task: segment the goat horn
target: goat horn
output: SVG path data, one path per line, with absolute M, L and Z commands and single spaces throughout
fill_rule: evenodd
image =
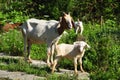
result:
M 63 11 L 63 15 L 66 15 L 65 11 L 64 13 Z

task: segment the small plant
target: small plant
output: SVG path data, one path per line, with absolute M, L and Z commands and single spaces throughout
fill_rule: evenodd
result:
M 75 40 L 76 42 L 77 36 L 75 33 L 74 29 L 70 30 L 65 32 L 67 33 L 63 34 L 63 35 L 59 42 L 60 43 L 65 43 L 72 44 Z

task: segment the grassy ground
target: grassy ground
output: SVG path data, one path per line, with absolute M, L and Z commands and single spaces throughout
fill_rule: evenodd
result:
M 46 77 L 47 79 L 48 80 L 61 80 L 62 79 L 67 80 L 71 80 L 69 79 L 74 80 L 76 80 L 74 79 L 78 77 L 73 76 L 70 77 L 66 74 L 62 75 L 64 74 L 59 75 L 55 74 L 51 74 L 51 71 L 49 67 L 37 67 L 25 62 L 23 59 L 24 58 L 19 59 L 15 59 L 5 58 L 0 58 L 0 69 L 5 70 L 11 71 L 15 71 L 26 72 L 28 74 L 33 74 L 37 76 Z M 7 77 L 5 80 L 9 80 Z

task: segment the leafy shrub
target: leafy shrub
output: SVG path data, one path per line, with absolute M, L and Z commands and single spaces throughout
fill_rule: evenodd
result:
M 19 22 L 23 22 L 30 17 L 23 15 L 23 12 L 22 11 L 18 11 L 14 10 L 12 11 L 11 11 L 6 14 L 6 20 L 16 23 Z
M 96 26 L 96 23 L 94 26 L 95 28 L 88 26 L 87 25 L 87 29 L 89 29 L 89 33 L 86 33 L 87 31 L 85 32 L 87 40 L 90 44 L 91 48 L 91 50 L 88 50 L 85 55 L 84 59 L 83 64 L 86 70 L 90 70 L 91 74 L 91 79 L 96 80 L 100 80 L 113 79 L 117 80 L 120 78 L 116 75 L 119 75 L 120 73 L 117 73 L 120 66 L 119 63 L 120 61 L 118 59 L 120 51 L 118 46 L 119 42 L 119 36 L 116 40 L 116 36 L 118 36 L 118 34 L 119 33 L 111 34 L 114 32 L 118 32 L 119 28 L 120 27 L 115 27 L 119 25 L 109 23 L 105 23 L 107 24 L 103 24 L 105 25 L 101 27 L 100 26 Z
M 60 43 L 65 43 L 72 44 L 75 40 L 76 42 L 77 37 L 76 33 L 75 35 L 74 29 L 72 29 L 67 31 L 65 32 L 67 33 L 63 33 L 62 37 L 59 42 Z
M 4 52 L 9 54 L 12 55 L 22 55 L 22 51 L 23 47 L 22 49 L 23 45 L 22 38 L 20 32 L 16 30 L 11 30 L 8 32 L 0 34 L 0 52 Z

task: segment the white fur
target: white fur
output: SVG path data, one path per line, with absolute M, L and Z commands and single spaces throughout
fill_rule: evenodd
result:
M 82 21 L 79 21 L 79 20 L 75 22 L 75 31 L 77 35 L 79 31 L 82 36 L 83 31 L 83 25 Z
M 58 32 L 58 27 L 60 30 L 60 26 L 61 27 L 63 32 L 65 28 L 62 28 L 63 27 L 65 26 L 62 26 L 62 22 L 60 21 L 52 20 L 46 21 L 48 20 L 40 20 L 32 18 L 33 19 L 29 19 L 21 26 L 20 27 L 22 31 L 24 40 L 24 53 L 28 52 L 26 53 L 28 53 L 25 58 L 29 58 L 28 59 L 31 63 L 30 54 L 30 48 L 33 43 L 38 44 L 46 43 L 47 45 L 47 62 L 49 67 L 50 65 L 49 59 L 51 58 L 51 63 L 53 63 L 53 59 L 54 49 L 55 44 L 57 44 L 62 35 L 60 35 L 62 34 Z M 69 17 L 71 16 L 64 13 L 64 15 L 65 19 L 66 17 L 67 27 L 71 27 L 73 25 L 68 25 L 72 23 L 72 18 Z M 66 16 L 68 16 L 69 19 L 68 20 Z M 70 18 L 70 22 L 68 21 Z
M 63 44 L 56 45 L 56 51 L 57 53 L 55 57 L 54 63 L 52 68 L 52 72 L 54 72 L 55 68 L 55 67 L 57 64 L 58 60 L 62 57 L 66 57 L 70 59 L 73 59 L 74 61 L 75 73 L 77 73 L 77 60 L 79 60 L 80 66 L 81 71 L 84 72 L 83 68 L 82 67 L 82 57 L 83 57 L 85 52 L 85 48 L 90 48 L 90 47 L 86 42 L 82 41 L 78 41 L 74 42 L 74 44 L 67 44 L 61 43 Z

